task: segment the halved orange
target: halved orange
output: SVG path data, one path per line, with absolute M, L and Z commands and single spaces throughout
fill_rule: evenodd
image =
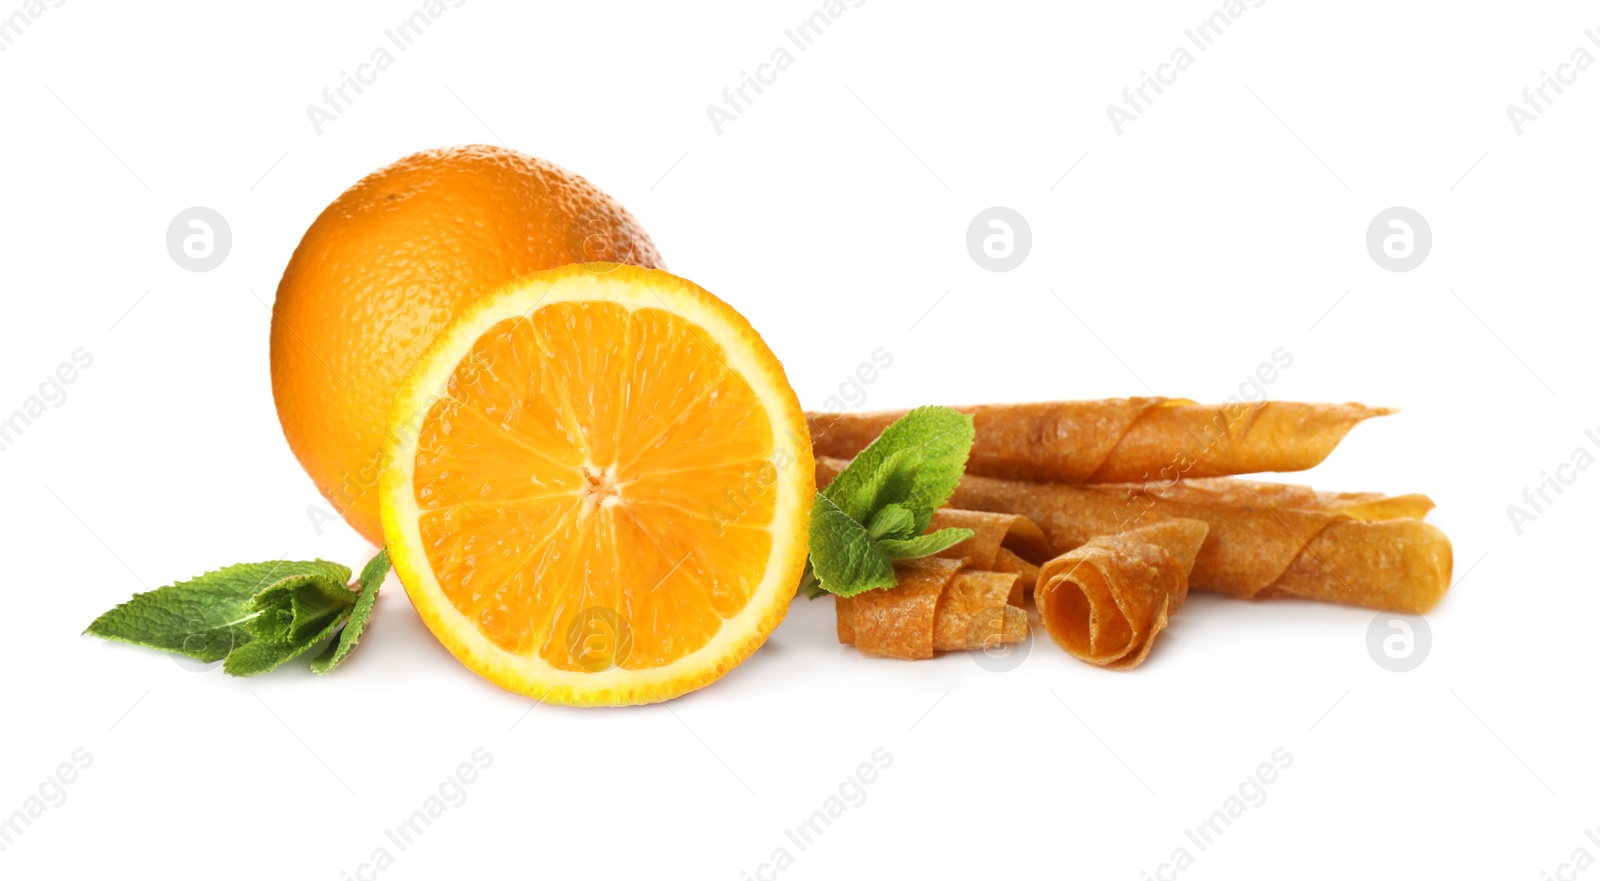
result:
M 803 570 L 814 467 L 804 415 L 776 357 L 742 316 L 701 287 L 663 271 L 611 264 L 582 264 L 533 273 L 471 304 L 439 335 L 402 384 L 391 411 L 387 467 L 380 484 L 383 529 L 397 574 L 430 631 L 465 665 L 504 688 L 550 702 L 577 705 L 624 705 L 666 700 L 715 681 L 758 648 L 783 617 Z

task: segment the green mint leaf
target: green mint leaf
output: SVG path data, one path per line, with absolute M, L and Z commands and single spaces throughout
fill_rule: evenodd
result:
M 324 639 L 330 636 L 344 623 L 345 615 L 340 614 L 330 619 L 322 629 L 303 641 L 295 642 L 273 642 L 265 640 L 254 640 L 236 648 L 226 656 L 223 667 L 225 673 L 234 676 L 247 677 L 267 672 L 303 654 Z
M 915 518 L 911 511 L 901 504 L 888 504 L 875 512 L 866 526 L 869 535 L 875 542 L 887 539 L 906 539 L 915 535 Z
M 928 406 L 914 409 L 888 427 L 841 472 L 825 492 L 829 499 L 859 523 L 870 522 L 870 514 L 887 503 L 903 504 L 915 518 L 914 535 L 927 531 L 933 512 L 947 502 L 961 479 L 974 437 L 973 418 L 947 407 Z M 862 512 L 863 503 L 873 510 Z
M 884 505 L 903 501 L 909 497 L 915 471 L 918 465 L 919 452 L 909 447 L 890 451 L 876 467 L 869 470 L 865 466 L 853 478 L 842 480 L 836 478 L 823 492 L 853 519 L 864 524 L 870 520 L 876 510 Z
M 220 660 L 252 638 L 243 628 L 247 615 L 242 608 L 251 597 L 273 582 L 292 575 L 319 574 L 341 580 L 349 578 L 349 568 L 319 560 L 311 562 L 271 561 L 230 566 L 137 595 L 100 616 L 84 632 L 102 638 L 183 654 L 205 662 Z
M 945 529 L 926 536 L 934 511 L 949 501 L 963 473 L 974 437 L 973 418 L 946 407 L 924 407 L 913 410 L 890 425 L 815 497 L 810 521 L 810 579 L 803 579 L 799 590 L 813 597 L 824 590 L 843 597 L 896 585 L 892 561 L 917 558 L 941 551 L 972 536 L 970 529 Z
M 877 542 L 879 548 L 893 560 L 913 559 L 935 554 L 968 539 L 974 535 L 973 530 L 964 528 L 945 528 L 935 532 L 906 539 L 890 539 Z
M 322 655 L 312 661 L 311 668 L 316 674 L 327 674 L 342 662 L 356 646 L 364 630 L 375 604 L 379 590 L 390 569 L 390 561 L 385 548 L 366 564 L 360 576 L 359 595 L 346 623 L 339 636 Z
M 847 514 L 825 495 L 818 493 L 814 501 L 809 524 L 809 540 L 813 570 L 820 587 L 839 596 L 852 596 L 865 590 L 892 587 L 896 582 L 892 562 L 874 543 L 863 526 Z
M 245 605 L 244 610 L 253 616 L 243 625 L 256 641 L 276 643 L 302 643 L 312 635 L 321 631 L 330 621 L 344 617 L 357 598 L 343 580 L 316 574 L 291 576 L 277 581 L 252 597 Z

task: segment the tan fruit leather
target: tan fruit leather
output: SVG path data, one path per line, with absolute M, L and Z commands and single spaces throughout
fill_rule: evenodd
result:
M 973 529 L 974 536 L 931 557 L 895 563 L 898 586 L 835 599 L 837 633 L 841 643 L 854 644 L 864 655 L 917 660 L 931 658 L 936 651 L 972 650 L 1020 642 L 1028 637 L 1028 618 L 1023 606 L 1023 579 L 1031 586 L 1039 570 L 1028 558 L 1043 561 L 1050 553 L 1041 528 L 1024 518 L 1007 514 L 941 509 L 934 514 L 929 531 L 951 527 Z
M 1028 637 L 1028 619 L 1024 609 L 1010 604 L 1018 574 L 963 569 L 965 561 L 937 556 L 895 562 L 897 585 L 892 588 L 865 591 L 852 597 L 835 597 L 837 635 L 841 643 L 854 645 L 863 655 L 916 660 L 932 658 L 935 651 L 968 650 L 1020 642 Z
M 933 513 L 929 533 L 946 528 L 964 528 L 974 530 L 972 537 L 941 552 L 937 556 L 968 559 L 970 567 L 980 569 L 994 569 L 1003 549 L 1032 563 L 1041 563 L 1053 556 L 1048 541 L 1038 525 L 1024 517 L 1012 514 L 941 508 Z
M 967 476 L 963 478 L 950 503 L 953 507 L 1025 516 L 1040 526 L 1055 553 L 1064 553 L 1100 536 L 1177 518 L 1202 520 L 1211 527 L 1190 575 L 1190 588 L 1246 599 L 1291 596 L 1407 613 L 1423 613 L 1433 608 L 1448 588 L 1452 565 L 1451 544 L 1440 530 L 1417 519 L 1433 505 L 1424 495 L 1387 496 L 1371 493 L 1331 493 L 1244 480 L 1183 481 L 1171 486 L 1160 483 L 1071 485 Z M 840 460 L 817 458 L 818 486 L 826 485 L 847 463 Z
M 932 658 L 936 608 L 940 595 L 962 565 L 962 560 L 929 557 L 895 563 L 897 584 L 894 588 L 864 591 L 853 597 L 835 597 L 837 635 L 841 643 L 854 645 L 864 655 L 916 660 Z
M 1143 397 L 1097 400 L 981 405 L 954 408 L 974 416 L 975 438 L 967 468 L 969 474 L 1010 479 L 1080 483 L 1146 481 L 1305 470 L 1321 463 L 1356 423 L 1394 411 L 1357 404 L 1322 404 L 1273 401 L 1205 406 L 1186 399 Z M 905 411 L 859 413 L 807 413 L 815 456 L 849 459 L 860 452 Z
M 1041 620 L 1053 641 L 1078 659 L 1110 669 L 1133 669 L 1148 657 L 1156 638 L 1187 597 L 1190 573 L 1209 528 L 1203 520 L 1172 519 L 1114 535 L 1099 536 L 1043 565 L 1034 594 Z

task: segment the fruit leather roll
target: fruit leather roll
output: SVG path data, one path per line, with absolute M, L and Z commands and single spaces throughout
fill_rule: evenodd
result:
M 1187 597 L 1190 572 L 1209 528 L 1205 522 L 1188 519 L 1173 519 L 1107 536 L 1099 536 L 1043 565 L 1034 594 L 1042 622 L 1053 641 L 1080 660 L 1110 669 L 1131 669 L 1148 657 L 1156 637 Z
M 1358 422 L 1393 411 L 1356 404 L 1320 404 L 1272 401 L 1226 405 L 1202 405 L 1186 399 L 1147 397 L 1098 400 L 986 405 L 955 408 L 973 416 L 976 435 L 967 467 L 968 473 L 999 478 L 1078 483 L 1145 481 L 1304 470 L 1320 463 Z M 807 413 L 815 455 L 849 459 L 861 451 L 905 411 L 866 413 Z
M 1440 531 L 1420 519 L 1433 505 L 1425 496 L 1319 492 L 1306 488 L 1233 479 L 1194 481 L 1080 485 L 1009 480 L 966 475 L 949 503 L 956 508 L 1022 515 L 1039 524 L 1055 553 L 1070 551 L 1096 537 L 1177 518 L 1201 520 L 1210 526 L 1190 576 L 1190 587 L 1246 599 L 1291 596 L 1394 611 L 1422 613 L 1432 608 L 1448 589 L 1452 560 L 1450 540 Z M 818 459 L 818 484 L 825 485 L 846 464 L 838 459 Z
M 1028 637 L 1028 619 L 1025 610 L 1011 601 L 1019 595 L 1015 588 L 1019 574 L 967 569 L 966 560 L 936 556 L 895 562 L 897 584 L 894 588 L 867 590 L 853 596 L 835 598 L 837 635 L 841 643 L 852 644 L 864 655 L 915 660 L 932 658 L 935 651 L 968 650 L 1020 642 Z
M 1039 526 L 1027 518 L 1015 515 L 944 508 L 934 512 L 928 532 L 934 532 L 944 528 L 964 528 L 973 530 L 974 536 L 935 554 L 940 557 L 966 560 L 969 567 L 974 569 L 1018 574 L 1010 602 L 1020 607 L 1025 593 L 1031 592 L 1039 574 L 1039 565 L 1053 556 L 1048 541 Z

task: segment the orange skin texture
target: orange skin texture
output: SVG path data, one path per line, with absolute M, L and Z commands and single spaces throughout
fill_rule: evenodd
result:
M 461 308 L 495 287 L 532 272 L 569 264 L 602 260 L 666 268 L 648 234 L 621 205 L 577 175 L 541 159 L 494 146 L 463 146 L 425 151 L 402 159 L 363 178 L 329 205 L 308 229 L 291 258 L 277 290 L 269 343 L 274 402 L 289 446 L 321 492 L 352 527 L 376 546 L 383 543 L 376 484 L 384 466 L 385 426 L 391 400 L 413 362 Z

